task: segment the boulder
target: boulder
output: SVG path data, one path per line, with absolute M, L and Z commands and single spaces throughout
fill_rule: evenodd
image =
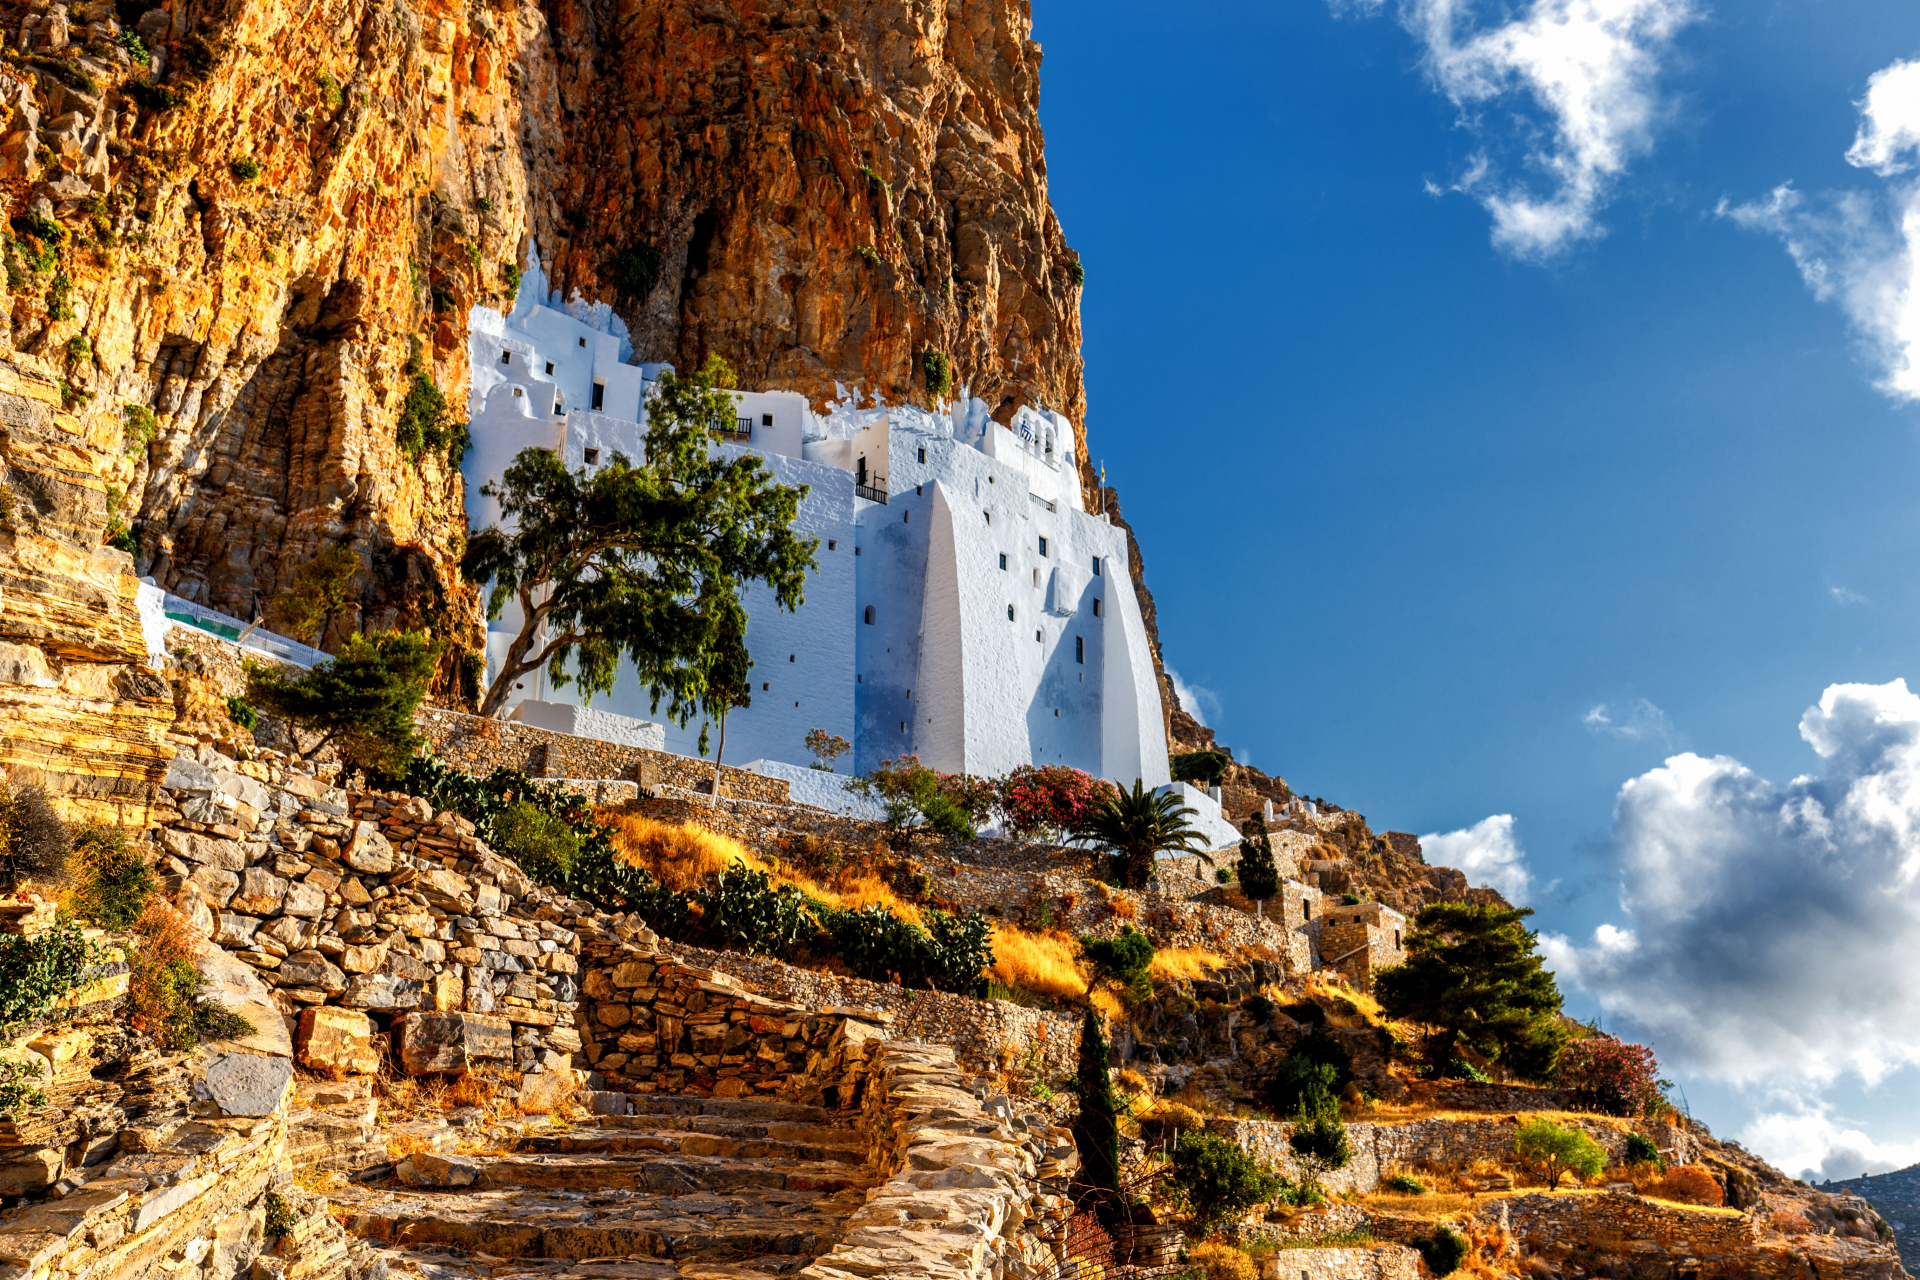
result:
M 264 1116 L 272 1114 L 284 1096 L 292 1078 L 292 1061 L 285 1057 L 248 1053 L 222 1053 L 208 1063 L 204 1078 L 194 1083 L 195 1098 L 212 1103 L 223 1116 Z
M 211 947 L 193 961 L 203 980 L 201 996 L 208 1004 L 216 1004 L 246 1019 L 254 1028 L 252 1033 L 223 1042 L 235 1048 L 290 1057 L 294 1051 L 285 1020 L 275 1005 L 273 995 L 252 967 L 219 947 Z
M 261 867 L 249 867 L 241 876 L 237 890 L 226 905 L 235 911 L 259 917 L 269 916 L 277 913 L 288 893 L 288 881 Z
M 277 985 L 285 987 L 311 987 L 330 993 L 343 992 L 347 986 L 346 975 L 317 950 L 305 950 L 289 955 L 274 973 Z
M 394 863 L 392 846 L 374 823 L 362 821 L 356 824 L 355 833 L 345 848 L 343 856 L 348 865 L 359 871 L 373 873 L 384 873 L 392 870 Z
M 508 1061 L 513 1055 L 512 1026 L 505 1018 L 449 1011 L 411 1012 L 399 1021 L 399 1055 L 403 1068 L 411 1074 L 462 1072 L 478 1061 Z
M 327 893 L 315 885 L 300 881 L 288 885 L 282 909 L 287 915 L 306 918 L 318 918 L 324 911 L 327 904 Z
M 305 1008 L 301 1014 L 297 1038 L 300 1060 L 309 1067 L 321 1070 L 336 1070 L 369 1075 L 379 1069 L 380 1059 L 372 1044 L 372 1022 L 365 1013 L 331 1006 Z
M 528 1073 L 521 1076 L 517 1106 L 521 1112 L 529 1114 L 550 1114 L 563 1108 L 572 1097 L 574 1089 L 572 1079 L 548 1073 Z
M 395 1174 L 409 1186 L 432 1188 L 450 1188 L 472 1186 L 481 1172 L 478 1162 L 462 1156 L 423 1151 L 414 1153 L 396 1167 Z
M 161 844 L 165 852 L 189 862 L 237 873 L 244 871 L 248 865 L 244 847 L 234 841 L 164 828 L 160 833 Z
M 351 1008 L 391 1010 L 416 1008 L 421 1004 L 423 985 L 419 982 L 384 973 L 363 973 L 354 977 L 340 999 L 340 1003 Z
M 379 971 L 386 962 L 388 950 L 385 944 L 347 946 L 340 958 L 340 966 L 349 973 L 361 974 Z

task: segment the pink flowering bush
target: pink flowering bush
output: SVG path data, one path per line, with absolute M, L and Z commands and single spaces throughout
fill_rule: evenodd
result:
M 1610 1035 L 1598 1033 L 1568 1042 L 1561 1051 L 1557 1063 L 1557 1083 L 1575 1091 L 1581 1104 L 1599 1112 L 1628 1117 L 1649 1116 L 1663 1104 L 1662 1088 L 1667 1082 L 1658 1078 L 1658 1064 L 1652 1049 L 1643 1045 L 1623 1042 Z
M 1095 812 L 1117 793 L 1111 784 L 1079 770 L 1061 765 L 1037 766 L 1027 765 L 1015 769 L 996 782 L 995 806 L 1009 832 L 1022 841 L 1036 838 L 1067 839 L 1082 833 Z

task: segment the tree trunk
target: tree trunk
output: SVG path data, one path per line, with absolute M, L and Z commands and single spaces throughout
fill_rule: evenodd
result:
M 714 774 L 709 808 L 716 809 L 721 778 L 721 760 L 724 752 L 726 715 L 723 713 L 719 718 L 719 738 L 715 757 Z

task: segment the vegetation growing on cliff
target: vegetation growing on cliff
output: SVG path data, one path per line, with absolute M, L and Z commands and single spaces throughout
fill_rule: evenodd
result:
M 296 751 L 308 760 L 328 745 L 335 745 L 348 764 L 387 776 L 404 775 L 421 744 L 413 719 L 440 657 L 443 644 L 417 632 L 350 634 L 338 655 L 298 677 L 250 661 L 247 667 L 247 699 L 261 709 L 289 721 Z M 297 734 L 304 729 L 321 735 L 303 747 Z

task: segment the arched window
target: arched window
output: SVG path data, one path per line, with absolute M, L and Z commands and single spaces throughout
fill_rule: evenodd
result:
M 876 612 L 874 606 L 869 605 L 865 607 L 863 616 L 865 625 L 873 625 L 875 622 Z

